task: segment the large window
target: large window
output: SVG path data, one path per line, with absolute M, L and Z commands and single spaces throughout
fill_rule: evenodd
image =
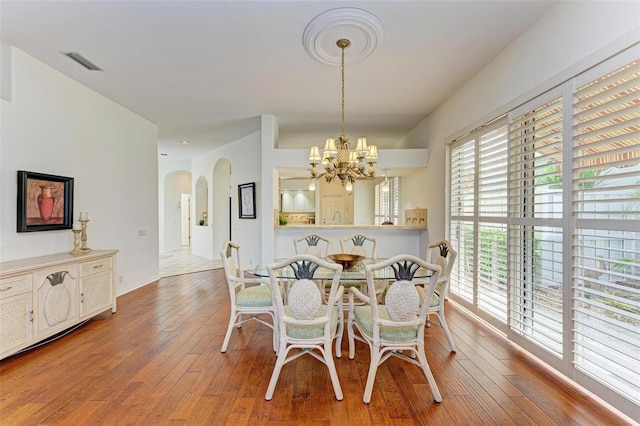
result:
M 571 80 L 452 143 L 450 147 L 450 238 L 459 254 L 451 279 L 450 296 L 504 332 L 508 337 L 581 384 L 608 400 L 623 397 L 627 408 L 640 406 L 640 196 L 640 60 L 622 62 L 619 57 Z

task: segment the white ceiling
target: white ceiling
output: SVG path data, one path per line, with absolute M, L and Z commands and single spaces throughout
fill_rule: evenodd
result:
M 368 136 L 369 143 L 389 148 L 399 145 L 410 130 L 553 6 L 553 1 L 102 1 L 0 1 L 0 37 L 2 44 L 12 45 L 158 125 L 159 151 L 172 159 L 187 159 L 259 130 L 261 114 L 274 114 L 280 125 L 281 147 L 307 147 L 310 134 L 317 134 L 317 145 L 327 137 L 337 137 L 340 130 L 340 69 L 312 59 L 303 48 L 302 37 L 306 25 L 318 14 L 337 7 L 358 7 L 377 16 L 384 26 L 384 35 L 376 50 L 360 63 L 346 66 L 345 121 L 348 136 Z M 105 71 L 88 71 L 62 54 L 62 50 L 80 53 Z M 190 145 L 179 145 L 180 140 L 190 141 Z

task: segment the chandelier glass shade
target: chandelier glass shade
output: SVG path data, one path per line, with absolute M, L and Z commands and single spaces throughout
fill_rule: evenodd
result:
M 324 148 L 321 153 L 318 146 L 311 146 L 308 159 L 311 165 L 311 177 L 315 179 L 323 178 L 330 183 L 337 177 L 344 186 L 351 187 L 357 178 L 372 179 L 375 175 L 374 164 L 378 157 L 376 145 L 367 145 L 367 138 L 358 138 L 355 149 L 350 149 L 350 143 L 344 132 L 344 61 L 345 49 L 352 43 L 347 39 L 339 39 L 336 44 L 342 50 L 341 55 L 341 134 L 337 139 L 331 138 L 326 139 Z M 321 174 L 318 169 L 319 163 L 325 168 Z

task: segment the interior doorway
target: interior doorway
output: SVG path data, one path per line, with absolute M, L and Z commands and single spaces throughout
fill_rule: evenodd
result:
M 181 246 L 191 246 L 191 195 L 187 193 L 181 193 L 181 200 L 180 204 L 181 208 L 181 221 L 180 219 L 181 227 Z
M 218 160 L 214 166 L 212 183 L 213 187 L 212 196 L 212 210 L 209 216 L 212 227 L 212 246 L 215 258 L 218 258 L 220 249 L 226 240 L 231 239 L 232 223 L 232 218 L 230 205 L 231 199 L 231 176 L 232 178 L 231 163 L 226 159 L 223 158 Z

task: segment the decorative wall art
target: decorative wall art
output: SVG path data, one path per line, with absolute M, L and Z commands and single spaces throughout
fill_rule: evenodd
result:
M 248 183 L 244 184 L 238 185 L 239 207 L 239 218 L 244 219 L 256 219 L 255 187 L 255 183 Z
M 17 232 L 29 232 L 68 229 L 72 229 L 74 178 L 23 171 L 18 171 L 17 218 Z

